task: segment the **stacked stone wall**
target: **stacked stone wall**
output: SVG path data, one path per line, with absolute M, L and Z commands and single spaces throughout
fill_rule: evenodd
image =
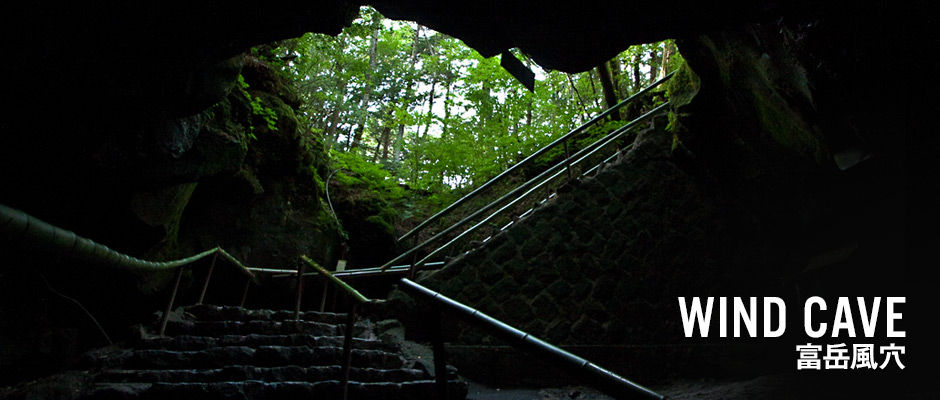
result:
M 734 286 L 749 274 L 744 261 L 760 258 L 760 244 L 754 243 L 757 224 L 750 215 L 709 187 L 709 177 L 699 175 L 695 165 L 675 143 L 673 135 L 664 129 L 665 120 L 660 118 L 654 126 L 638 135 L 635 148 L 591 178 L 570 182 L 561 189 L 559 195 L 505 232 L 492 238 L 485 246 L 452 261 L 444 269 L 420 278 L 419 282 L 554 344 L 627 344 L 667 342 L 682 334 L 676 296 L 707 295 Z M 482 331 L 452 324 L 453 335 L 466 344 L 486 344 L 491 340 Z

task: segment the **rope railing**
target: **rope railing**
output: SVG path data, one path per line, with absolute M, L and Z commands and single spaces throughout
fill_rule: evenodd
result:
M 0 204 L 0 237 L 10 240 L 21 240 L 28 244 L 43 246 L 43 250 L 53 252 L 89 263 L 133 271 L 153 271 L 170 270 L 187 265 L 211 255 L 221 256 L 233 264 L 235 268 L 249 277 L 253 277 L 251 271 L 240 262 L 220 247 L 210 249 L 189 257 L 167 261 L 149 261 L 130 256 L 111 249 L 90 239 L 79 236 L 71 231 L 63 229 L 31 216 L 22 211 Z
M 299 320 L 304 278 L 312 274 L 305 273 L 305 267 L 314 268 L 315 274 L 324 276 L 325 284 L 333 285 L 352 299 L 346 318 L 340 383 L 341 399 L 347 399 L 352 355 L 353 338 L 358 306 L 372 301 L 306 255 L 299 256 L 301 262 L 296 270 L 286 269 L 248 267 L 224 250 L 217 247 L 183 259 L 160 262 L 147 261 L 125 255 L 93 241 L 30 216 L 24 212 L 0 204 L 0 240 L 21 240 L 36 249 L 53 250 L 65 256 L 127 270 L 155 272 L 176 269 L 175 282 L 159 325 L 159 335 L 163 336 L 177 295 L 184 268 L 201 259 L 213 255 L 197 304 L 202 304 L 217 258 L 222 257 L 248 277 L 240 306 L 244 306 L 248 288 L 252 282 L 256 282 L 256 273 L 280 274 L 284 276 L 295 276 L 297 280 L 297 294 L 294 318 Z M 617 398 L 664 399 L 662 396 L 583 359 L 556 347 L 480 312 L 406 279 L 401 279 L 400 289 L 432 305 L 433 318 L 426 321 L 431 324 L 436 378 L 439 394 L 446 395 L 448 382 L 440 313 L 444 311 L 454 314 L 506 341 L 513 346 L 542 358 L 556 366 L 582 378 L 585 382 Z M 369 273 L 382 273 L 378 267 Z
M 220 247 L 207 250 L 192 256 L 170 261 L 149 261 L 124 254 L 87 238 L 82 237 L 71 231 L 63 229 L 31 216 L 23 211 L 0 204 L 0 238 L 11 241 L 20 241 L 23 245 L 89 263 L 111 268 L 140 272 L 176 271 L 174 282 L 169 301 L 159 324 L 158 334 L 163 335 L 179 288 L 184 268 L 208 256 L 214 256 L 210 265 L 204 285 L 196 304 L 202 303 L 217 259 L 221 257 L 230 262 L 231 266 L 241 273 L 247 276 L 248 282 L 246 288 L 255 279 L 254 275 L 244 264 Z
M 301 262 L 297 270 L 269 268 L 249 268 L 219 246 L 192 256 L 176 260 L 155 262 L 141 259 L 127 255 L 31 216 L 25 212 L 0 204 L 0 239 L 12 242 L 19 240 L 21 244 L 92 264 L 131 271 L 157 272 L 175 269 L 176 273 L 168 301 L 158 326 L 158 334 L 164 337 L 171 312 L 177 297 L 184 269 L 195 262 L 207 257 L 213 256 L 196 303 L 202 304 L 219 257 L 229 261 L 233 267 L 248 277 L 242 297 L 240 306 L 244 306 L 250 284 L 257 281 L 255 273 L 282 274 L 293 274 L 298 278 L 294 319 L 299 321 L 303 290 L 304 268 L 308 266 L 324 277 L 325 283 L 331 283 L 354 300 L 348 311 L 345 325 L 341 388 L 343 400 L 347 398 L 355 322 L 357 318 L 357 306 L 372 301 L 305 255 L 300 256 Z

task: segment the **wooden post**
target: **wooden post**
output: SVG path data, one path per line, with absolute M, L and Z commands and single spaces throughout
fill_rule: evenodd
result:
M 170 296 L 169 300 L 163 314 L 158 332 L 159 337 L 164 335 L 169 316 L 169 314 L 172 309 L 178 290 L 180 284 L 183 271 L 183 267 L 179 267 L 176 273 L 175 282 L 172 290 Z
M 355 327 L 357 303 L 352 301 L 347 315 L 344 337 L 343 358 L 341 382 L 342 399 L 345 400 L 348 398 L 348 385 L 351 366 L 353 338 Z
M 196 304 L 202 304 L 209 285 L 210 281 L 218 256 L 219 252 L 216 252 L 213 257 L 211 262 L 201 291 Z
M 325 277 L 324 278 L 323 288 L 319 310 L 320 312 L 324 312 L 326 304 L 328 291 L 329 287 L 329 279 Z
M 245 285 L 239 306 L 240 307 L 244 308 L 249 290 L 251 285 L 252 281 L 251 277 L 247 277 Z
M 303 276 L 305 269 L 305 264 L 301 263 L 298 268 L 297 273 L 297 288 L 295 308 L 294 317 L 295 320 L 300 320 L 300 313 L 302 300 L 303 286 Z
M 443 319 L 440 310 L 435 307 L 429 316 L 429 320 L 431 331 L 431 335 L 437 393 L 440 400 L 447 400 L 448 380 L 446 364 L 446 354 L 444 345 L 443 330 Z
M 417 262 L 417 252 L 413 254 L 413 259 L 406 276 L 410 279 L 414 279 L 417 271 L 416 272 Z

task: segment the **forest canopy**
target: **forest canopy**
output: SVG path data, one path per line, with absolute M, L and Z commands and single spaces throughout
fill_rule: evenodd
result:
M 389 20 L 371 8 L 363 7 L 360 16 L 337 37 L 314 33 L 255 50 L 255 55 L 286 75 L 304 101 L 299 116 L 317 143 L 325 148 L 345 176 L 349 171 L 385 181 L 371 184 L 382 186 L 394 197 L 403 195 L 399 186 L 419 191 L 444 204 L 500 173 L 529 154 L 664 75 L 682 62 L 671 41 L 634 46 L 592 70 L 576 74 L 544 70 L 518 51 L 513 54 L 536 73 L 535 91 L 530 92 L 501 67 L 499 57 L 485 58 L 458 40 L 412 22 Z

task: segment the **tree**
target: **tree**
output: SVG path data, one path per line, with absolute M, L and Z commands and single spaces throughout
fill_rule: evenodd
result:
M 675 48 L 660 44 L 635 46 L 589 72 L 570 74 L 542 70 L 519 51 L 513 54 L 537 72 L 537 83 L 533 93 L 525 89 L 492 58 L 487 60 L 458 40 L 413 23 L 388 20 L 370 8 L 363 8 L 362 14 L 337 37 L 311 34 L 283 42 L 278 50 L 285 73 L 291 77 L 303 100 L 302 113 L 312 133 L 322 136 L 323 145 L 343 154 L 343 166 L 375 165 L 368 175 L 375 177 L 382 170 L 389 182 L 404 183 L 438 203 L 484 182 L 596 114 L 616 104 L 618 100 L 648 84 L 669 62 Z M 594 130 L 591 135 L 603 134 L 603 130 Z
M 605 106 L 605 110 L 611 108 L 618 103 L 618 98 L 608 65 L 608 62 L 604 62 L 596 67 L 599 77 L 603 92 Z M 620 116 L 619 113 L 613 113 L 610 117 L 614 120 L 620 120 Z

